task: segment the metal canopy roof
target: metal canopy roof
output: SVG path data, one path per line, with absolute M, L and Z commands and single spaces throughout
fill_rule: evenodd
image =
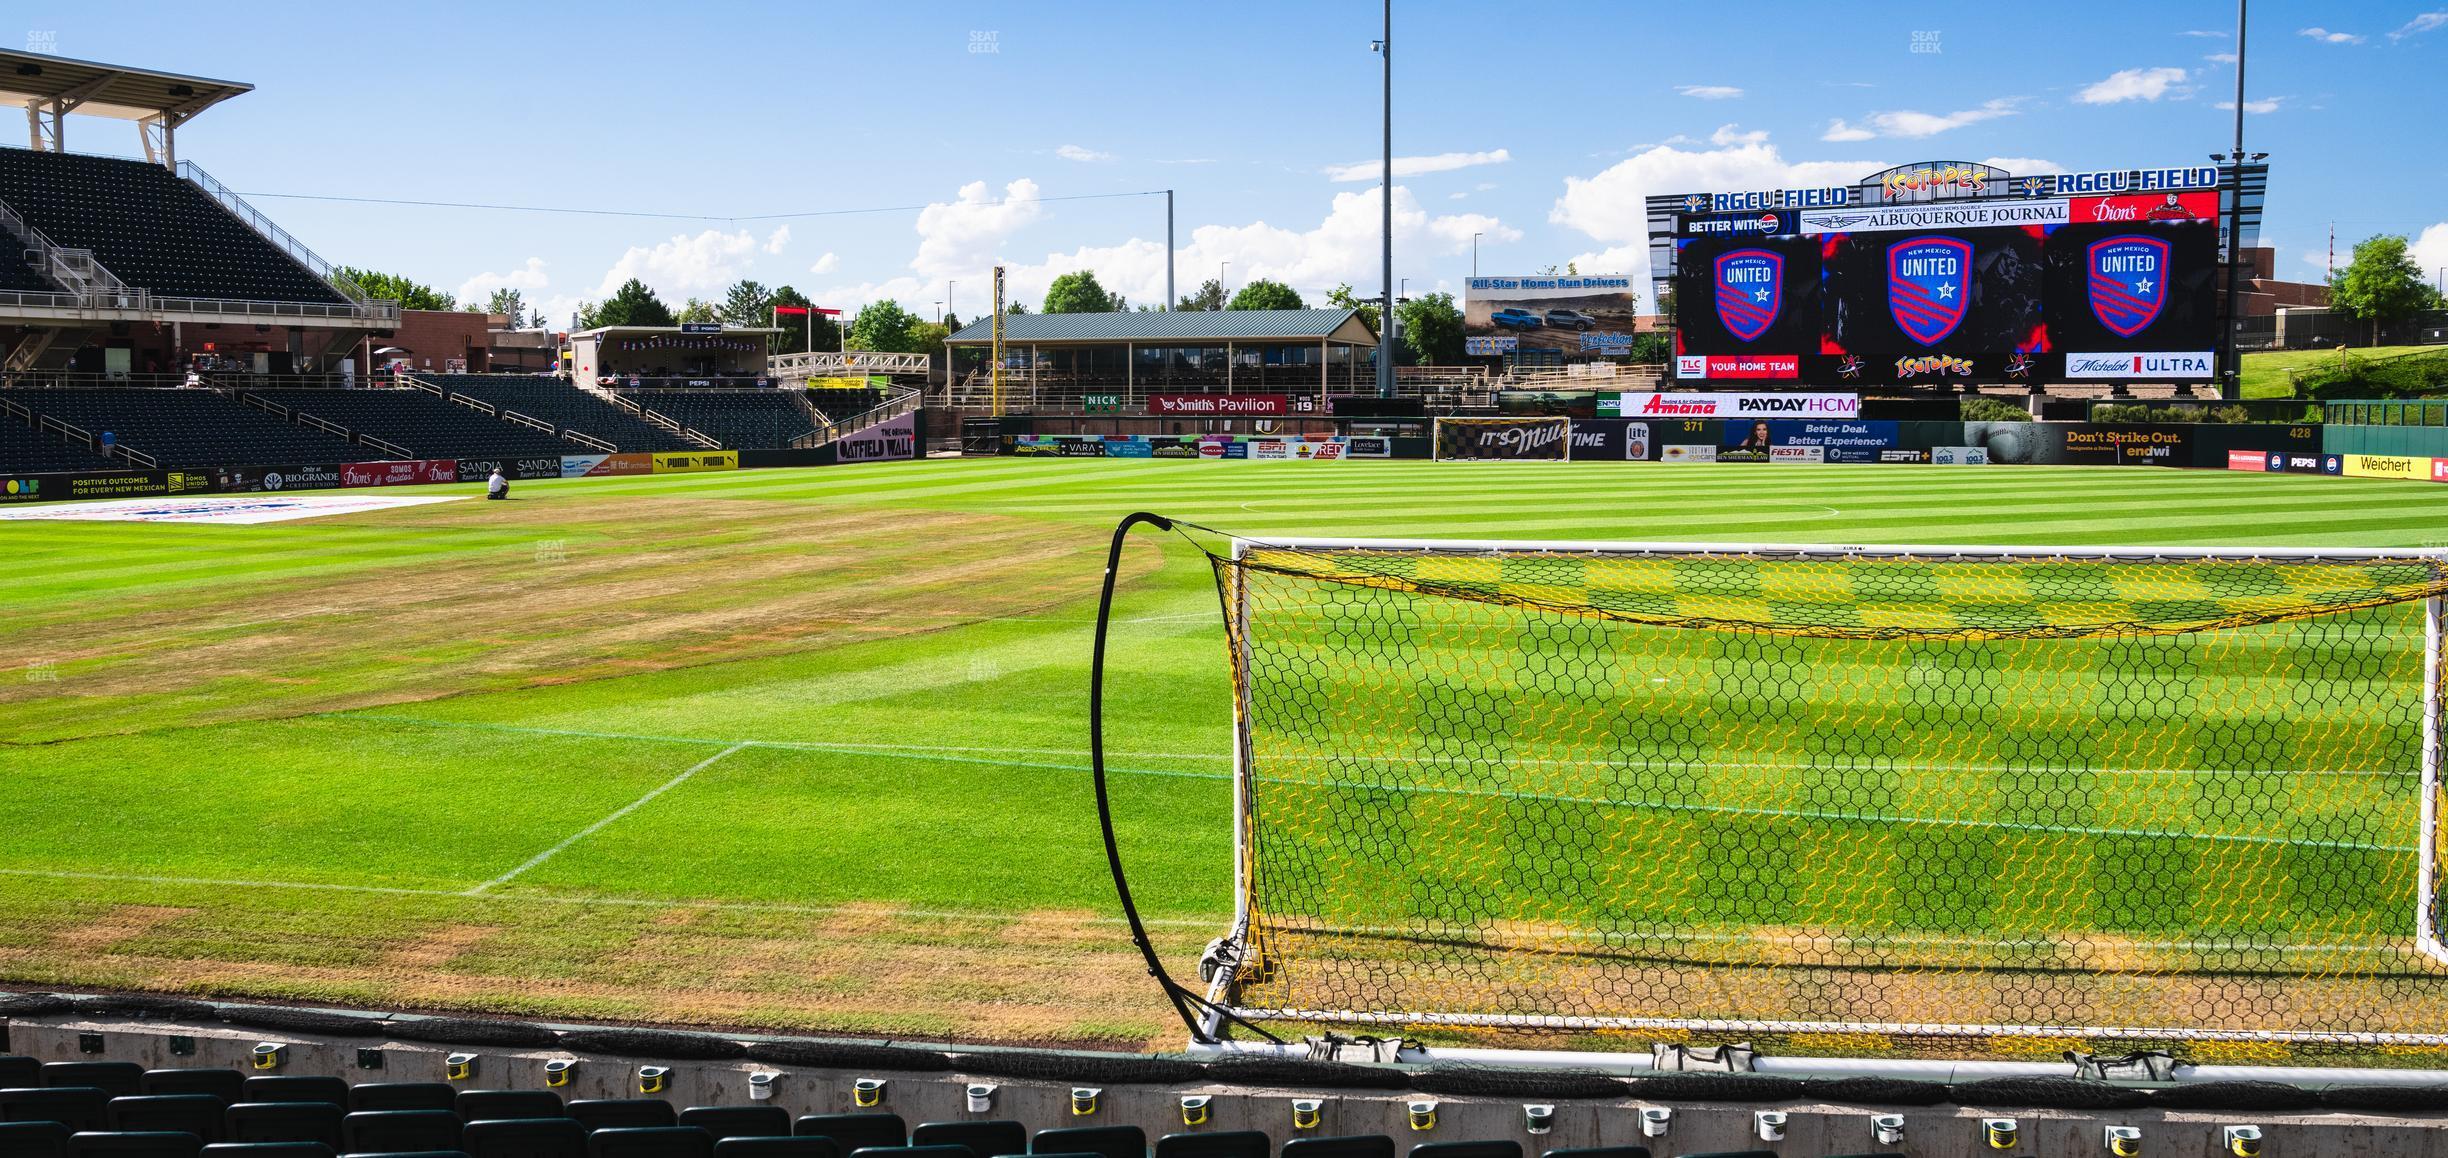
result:
M 168 113 L 183 119 L 221 101 L 250 92 L 254 85 L 87 61 L 47 54 L 0 49 L 0 101 L 21 107 L 32 101 L 67 103 L 69 113 L 141 121 Z
M 1374 344 L 1376 337 L 1353 309 L 1165 311 L 1014 315 L 1004 318 L 1004 344 L 1170 343 L 1183 341 Z M 992 342 L 992 318 L 986 318 L 969 324 L 946 340 L 953 345 L 984 345 Z

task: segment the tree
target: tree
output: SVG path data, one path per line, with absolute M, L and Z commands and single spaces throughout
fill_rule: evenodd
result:
M 1463 355 L 1463 317 L 1451 294 L 1439 292 L 1421 295 L 1397 304 L 1399 340 L 1419 364 L 1444 365 L 1459 364 Z
M 1081 270 L 1063 274 L 1055 278 L 1047 289 L 1041 312 L 1052 314 L 1118 312 L 1126 307 L 1120 295 L 1110 293 L 1102 287 L 1093 271 Z
M 1373 331 L 1379 331 L 1380 306 L 1375 299 L 1365 300 L 1357 299 L 1349 283 L 1342 283 L 1328 294 L 1328 303 L 1333 308 L 1357 310 L 1365 324 Z
M 525 319 L 528 311 L 522 294 L 515 288 L 502 287 L 492 290 L 483 307 L 483 313 L 505 315 L 508 319 L 508 325 L 513 328 L 519 327 Z
M 1023 303 L 1016 300 L 1008 301 L 1005 312 L 1007 316 L 1017 316 L 1024 315 L 1029 312 Z
M 886 299 L 870 303 L 861 309 L 851 324 L 849 338 L 850 347 L 859 351 L 912 353 L 925 352 L 926 348 L 918 343 L 917 329 L 922 320 L 901 307 L 897 301 Z
M 403 309 L 438 311 L 454 311 L 459 307 L 453 298 L 439 290 L 401 275 L 382 273 L 355 267 L 339 266 L 333 272 L 358 286 L 371 299 L 397 301 Z
M 776 353 L 841 349 L 843 344 L 839 325 L 833 318 L 816 314 L 780 316 L 777 320 L 771 311 L 776 306 L 814 309 L 812 302 L 789 285 L 776 288 L 766 295 L 761 312 L 755 315 L 754 325 L 775 324 L 782 331 L 771 339 L 769 349 Z
M 1178 312 L 1222 310 L 1226 298 L 1219 279 L 1207 279 L 1194 294 L 1180 298 L 1175 308 Z
M 759 282 L 743 278 L 729 286 L 720 305 L 716 307 L 716 312 L 721 321 L 734 326 L 759 326 L 768 324 L 773 320 L 770 312 L 774 295 Z
M 631 278 L 617 289 L 612 297 L 601 303 L 581 303 L 579 322 L 581 330 L 610 326 L 670 326 L 676 324 L 671 310 L 640 280 Z
M 1286 284 L 1269 279 L 1260 278 L 1251 281 L 1234 294 L 1226 309 L 1235 310 L 1293 310 L 1306 308 L 1299 294 Z
M 2439 307 L 2439 293 L 2425 282 L 2422 271 L 2408 254 L 2408 240 L 2401 235 L 2378 235 L 2355 245 L 2349 266 L 2333 274 L 2329 303 L 2349 316 L 2369 323 L 2375 345 L 2379 325 Z
M 943 316 L 942 323 L 948 333 L 955 332 L 962 328 L 962 323 L 956 312 L 947 310 Z
M 703 301 L 692 296 L 686 300 L 683 307 L 675 316 L 677 321 L 683 323 L 705 323 L 719 321 L 716 307 L 711 303 Z

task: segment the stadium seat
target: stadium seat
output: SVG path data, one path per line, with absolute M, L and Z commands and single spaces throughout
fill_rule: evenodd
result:
M 1870 1152 L 1827 1156 L 1830 1158 L 1908 1158 L 1908 1156 L 1899 1152 Z
M 346 1154 L 341 1158 L 469 1158 L 464 1152 L 453 1150 L 433 1151 L 381 1151 Z
M 237 1070 L 218 1068 L 146 1070 L 140 1083 L 141 1094 L 149 1096 L 206 1095 L 220 1100 L 225 1106 L 242 1100 L 245 1076 Z
M 320 1102 L 343 1107 L 351 1101 L 350 1086 L 341 1078 L 325 1076 L 252 1076 L 245 1079 L 240 1102 Z
M 379 1152 L 392 1153 L 454 1151 L 461 1149 L 462 1120 L 447 1110 L 397 1110 L 350 1113 L 343 1118 L 343 1153 L 355 1154 Z
M 468 1123 L 464 1130 L 461 1148 L 472 1158 L 586 1158 L 588 1129 L 578 1121 L 568 1118 L 534 1118 L 530 1119 L 485 1120 Z
M 10 1158 L 66 1158 L 72 1131 L 61 1123 L 47 1121 L 0 1121 L 0 1154 Z
M 801 1116 L 794 1124 L 794 1134 L 800 1136 L 817 1136 L 830 1138 L 846 1154 L 868 1148 L 897 1148 L 906 1146 L 908 1139 L 906 1122 L 899 1115 L 890 1113 L 844 1113 Z
M 222 1135 L 225 1103 L 210 1094 L 179 1094 L 113 1098 L 107 1107 L 110 1128 L 115 1131 L 138 1132 L 181 1132 L 195 1135 L 201 1143 L 218 1142 Z
M 418 389 L 281 389 L 254 392 L 253 396 L 289 407 L 294 414 L 305 414 L 404 448 L 416 457 L 553 458 L 587 449 L 556 434 L 522 426 Z
M 1259 1131 L 1222 1131 L 1208 1134 L 1170 1134 L 1159 1138 L 1154 1149 L 1154 1158 L 1272 1158 L 1273 1144 L 1268 1135 Z
M 67 1088 L 0 1089 L 0 1121 L 25 1122 L 56 1122 L 74 1131 L 100 1131 L 108 1128 L 107 1105 L 111 1096 L 102 1089 L 91 1087 L 65 1087 Z
M 41 1085 L 48 1088 L 89 1087 L 101 1089 L 113 1097 L 139 1095 L 144 1068 L 136 1063 L 99 1061 L 95 1062 L 53 1062 L 43 1064 Z
M 1282 1158 L 1395 1158 L 1394 1140 L 1384 1135 L 1349 1135 L 1341 1136 L 1295 1138 L 1287 1141 L 1281 1149 Z
M 548 422 L 560 428 L 611 442 L 624 452 L 673 451 L 695 449 L 697 445 L 573 383 L 556 378 L 521 375 L 415 373 L 412 378 L 447 392 L 475 398 L 507 411 Z
M 788 446 L 791 441 L 816 429 L 812 405 L 803 400 L 807 392 L 767 388 L 761 389 L 620 391 L 621 396 L 733 448 L 774 448 Z
M 231 1143 L 209 1144 L 202 1148 L 199 1158 L 336 1158 L 336 1151 L 330 1146 L 312 1142 L 289 1142 L 285 1143 Z
M 677 1117 L 682 1127 L 695 1127 L 707 1131 L 716 1141 L 736 1137 L 790 1137 L 792 1123 L 786 1110 L 773 1106 L 693 1106 L 681 1110 Z
M 1028 1150 L 1028 1134 L 1024 1124 L 1007 1119 L 920 1123 L 911 1133 L 910 1148 L 923 1148 L 937 1146 L 964 1146 L 980 1158 L 1025 1154 Z
M 68 1147 L 69 1158 L 196 1158 L 203 1142 L 195 1135 L 182 1132 L 148 1131 L 144 1132 L 81 1132 L 71 1136 Z
M 429 1110 L 456 1111 L 457 1088 L 441 1082 L 391 1082 L 387 1083 L 365 1083 L 350 1087 L 346 1107 L 353 1112 L 400 1110 Z
M 1774 1150 L 1753 1150 L 1685 1153 L 1676 1155 L 1675 1158 L 1780 1158 Z
M 1541 1158 L 1652 1158 L 1651 1151 L 1644 1146 L 1601 1146 L 1595 1147 L 1552 1149 L 1544 1152 Z
M 714 1140 L 711 1134 L 698 1127 L 677 1126 L 641 1128 L 609 1128 L 592 1131 L 588 1137 L 588 1158 L 712 1158 Z
M 225 1139 L 235 1142 L 315 1142 L 338 1149 L 342 1142 L 342 1108 L 336 1104 L 307 1102 L 283 1102 L 261 1103 L 240 1102 L 230 1106 L 225 1113 Z
M 667 1128 L 677 1124 L 676 1110 L 665 1099 L 632 1099 L 595 1099 L 573 1100 L 566 1107 L 567 1115 L 578 1122 L 589 1132 L 610 1128 Z
M 1030 1138 L 1029 1151 L 1030 1155 L 1091 1154 L 1106 1158 L 1148 1158 L 1146 1133 L 1138 1127 L 1126 1125 L 1048 1129 L 1039 1131 Z
M 0 1057 L 0 1088 L 34 1088 L 41 1085 L 41 1063 L 35 1058 L 10 1055 Z M 0 424 L 4 424 L 6 419 L 0 419 Z
M 819 1136 L 739 1136 L 717 1140 L 713 1158 L 843 1158 L 841 1151 L 831 1139 Z
M 959 1145 L 914 1146 L 902 1147 L 881 1147 L 861 1149 L 851 1153 L 848 1158 L 982 1158 L 967 1146 Z
M 567 1117 L 567 1108 L 558 1095 L 548 1090 L 467 1090 L 457 1094 L 455 1110 L 462 1121 L 529 1119 Z
M 81 429 L 96 437 L 111 433 L 118 444 L 151 455 L 164 468 L 203 468 L 297 464 L 333 464 L 373 460 L 390 457 L 330 433 L 297 424 L 210 390 L 99 387 L 82 389 L 0 389 L 0 395 L 32 412 Z
M 1523 1158 L 1523 1150 L 1519 1143 L 1507 1140 L 1489 1140 L 1485 1141 L 1463 1141 L 1419 1144 L 1411 1148 L 1407 1158 Z

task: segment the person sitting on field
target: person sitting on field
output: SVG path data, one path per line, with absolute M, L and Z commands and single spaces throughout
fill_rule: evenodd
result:
M 497 466 L 491 473 L 487 481 L 487 500 L 499 500 L 506 499 L 507 493 L 507 479 Z

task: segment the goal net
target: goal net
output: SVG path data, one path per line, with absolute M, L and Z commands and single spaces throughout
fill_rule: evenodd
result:
M 2448 1045 L 2448 956 L 2435 933 L 2441 602 L 2448 562 L 2433 554 L 1473 544 L 1240 540 L 1215 557 L 1236 688 L 1237 912 L 1211 999 L 1242 1018 L 1416 1026 L 2298 1041 L 2366 1045 Z

